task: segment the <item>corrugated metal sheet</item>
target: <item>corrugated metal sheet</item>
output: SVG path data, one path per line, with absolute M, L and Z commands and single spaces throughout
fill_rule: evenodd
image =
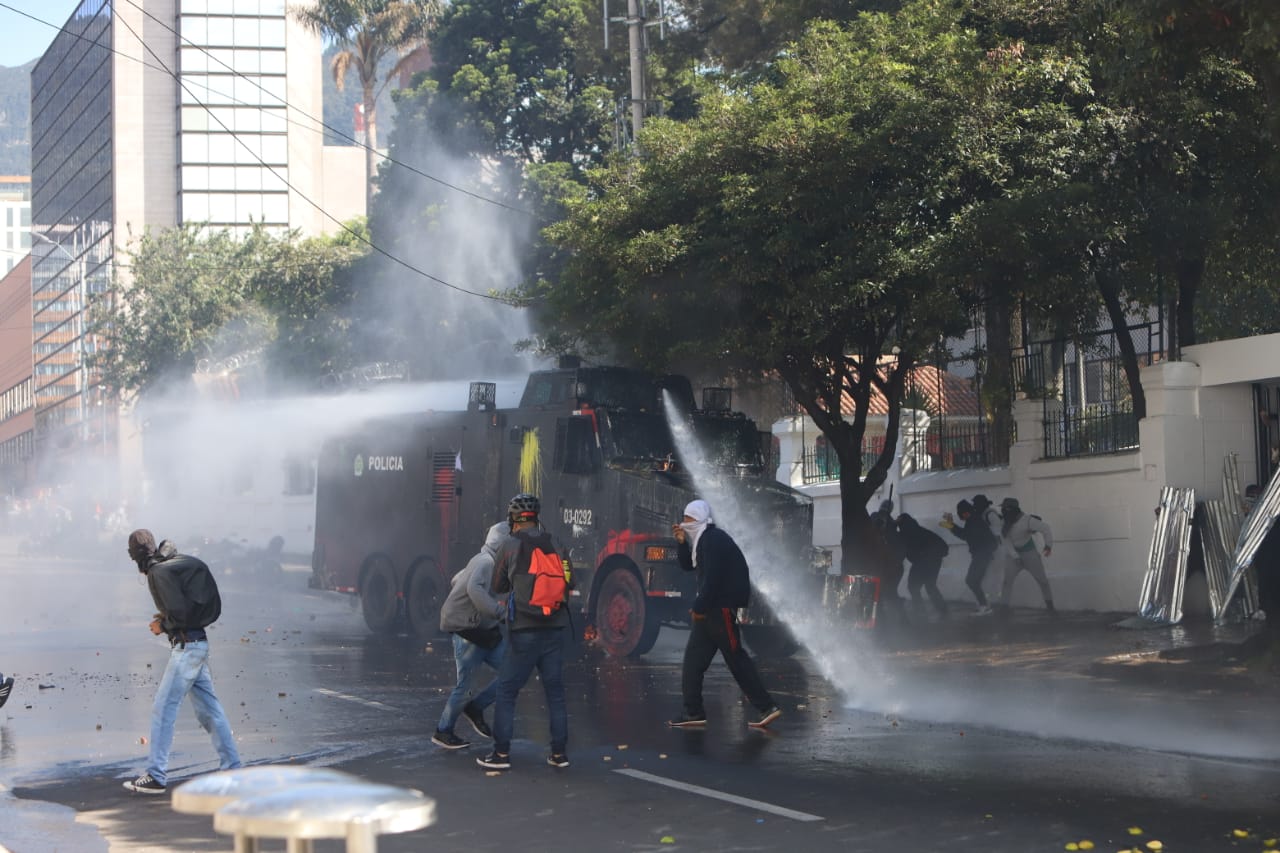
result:
M 1148 569 L 1143 581 L 1138 612 L 1143 618 L 1163 624 L 1175 624 L 1181 621 L 1183 595 L 1190 547 L 1191 527 L 1195 506 L 1194 488 L 1186 487 L 1167 487 L 1162 488 L 1159 512 L 1155 524 L 1148 562 Z
M 1238 453 L 1232 451 L 1224 458 L 1223 483 L 1224 506 L 1237 518 L 1236 531 L 1229 542 L 1234 543 L 1235 537 L 1239 531 L 1239 525 L 1243 523 L 1245 508 L 1243 501 L 1243 491 L 1240 485 L 1238 463 Z
M 1211 500 L 1203 503 L 1203 519 L 1201 527 L 1201 543 L 1204 560 L 1211 613 L 1220 620 L 1227 609 L 1227 596 L 1231 579 L 1232 552 L 1242 524 L 1238 501 Z
M 1278 468 L 1246 519 L 1240 532 L 1234 550 L 1226 599 L 1228 603 L 1246 575 L 1261 544 L 1280 514 L 1280 468 Z M 1245 594 L 1252 602 L 1255 611 L 1257 606 L 1256 583 L 1246 579 Z M 1225 614 L 1225 608 L 1223 613 L 1214 613 L 1220 620 Z

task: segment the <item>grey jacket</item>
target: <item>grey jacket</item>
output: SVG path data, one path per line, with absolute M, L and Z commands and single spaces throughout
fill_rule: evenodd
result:
M 440 626 L 442 631 L 453 632 L 470 629 L 496 627 L 505 613 L 505 604 L 492 594 L 490 589 L 495 557 L 510 535 L 508 522 L 500 522 L 490 528 L 480 552 L 473 556 L 466 566 L 453 577 L 450 590 L 442 607 Z

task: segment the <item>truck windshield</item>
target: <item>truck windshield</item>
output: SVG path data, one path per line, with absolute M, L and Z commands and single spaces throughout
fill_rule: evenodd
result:
M 756 472 L 764 467 L 757 433 L 753 422 L 742 418 L 731 418 L 708 416 L 698 416 L 693 419 L 692 426 L 709 464 L 720 469 L 750 469 Z
M 615 459 L 664 461 L 674 458 L 674 442 L 664 418 L 660 415 L 637 412 L 610 412 L 606 418 L 612 447 L 606 452 Z

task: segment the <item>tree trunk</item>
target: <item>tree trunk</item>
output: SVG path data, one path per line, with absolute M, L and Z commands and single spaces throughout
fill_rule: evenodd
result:
M 1011 390 L 1014 384 L 1011 347 L 1010 312 L 1006 300 L 995 292 L 997 288 L 989 284 L 984 313 L 984 323 L 986 334 L 986 367 L 982 380 L 982 402 L 991 427 L 989 464 L 1003 464 L 1008 462 L 1008 441 L 1012 434 L 1012 411 Z
M 1175 274 L 1177 278 L 1177 287 L 1175 324 L 1177 329 L 1177 339 L 1179 348 L 1196 344 L 1194 308 L 1199 285 L 1203 277 L 1206 262 L 1202 254 L 1190 257 L 1179 257 L 1175 263 Z
M 363 84 L 363 100 L 366 135 L 366 147 L 365 151 L 366 169 L 366 218 L 371 214 L 374 191 L 375 161 L 375 154 L 377 147 L 377 130 L 376 101 L 372 81 Z
M 1135 417 L 1140 420 L 1146 417 L 1145 394 L 1140 381 L 1140 367 L 1121 301 L 1118 283 L 1113 280 L 1109 274 L 1095 271 L 1095 280 L 1104 302 L 1108 315 L 1113 327 L 1120 352 L 1122 365 L 1130 391 Z

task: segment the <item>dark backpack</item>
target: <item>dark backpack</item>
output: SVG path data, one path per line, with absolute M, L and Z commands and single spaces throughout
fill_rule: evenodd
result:
M 549 535 L 545 533 L 518 536 L 521 546 L 512 580 L 511 602 L 515 610 L 534 620 L 552 621 L 566 601 L 568 586 L 563 563 Z
M 178 555 L 164 562 L 166 568 L 181 578 L 181 586 L 183 595 L 190 604 L 190 616 L 186 625 L 180 626 L 184 629 L 202 629 L 216 622 L 221 612 L 221 602 L 219 590 L 211 571 L 205 563 L 197 558 L 185 555 Z

